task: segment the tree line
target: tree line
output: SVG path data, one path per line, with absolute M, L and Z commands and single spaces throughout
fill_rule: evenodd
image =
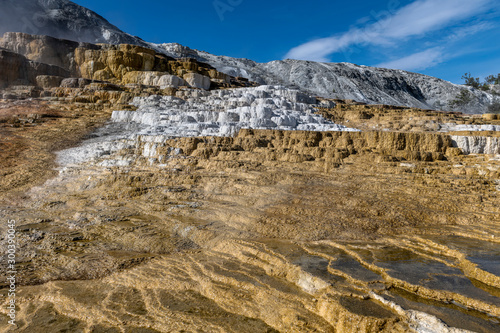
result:
M 462 78 L 465 82 L 464 84 L 471 87 L 485 91 L 491 90 L 490 89 L 490 85 L 499 85 L 500 83 L 500 73 L 495 76 L 496 75 L 491 75 L 487 76 L 483 82 L 481 82 L 480 78 L 476 77 L 476 78 L 473 77 L 470 72 L 469 73 L 465 73 L 462 77 Z
M 493 95 L 500 95 L 498 91 L 491 89 L 491 85 L 500 85 L 500 73 L 496 75 L 489 75 L 482 81 L 477 77 L 473 77 L 470 72 L 465 74 L 461 77 L 465 81 L 464 85 L 468 86 L 485 91 L 487 91 Z M 455 98 L 454 100 L 449 101 L 448 105 L 452 108 L 459 107 L 464 107 L 473 100 L 473 96 L 471 92 L 465 89 L 463 89 Z M 488 107 L 488 112 L 493 113 L 500 113 L 500 101 L 497 97 Z

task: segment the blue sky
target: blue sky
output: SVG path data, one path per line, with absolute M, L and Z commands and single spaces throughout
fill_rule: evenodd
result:
M 174 42 L 215 54 L 251 59 L 260 62 L 289 58 L 331 62 L 350 62 L 363 65 L 402 69 L 439 77 L 457 83 L 462 83 L 461 76 L 467 71 L 478 77 L 500 73 L 500 0 L 386 0 L 382 1 L 372 0 L 330 1 L 310 0 L 306 1 L 220 0 L 165 1 L 145 0 L 74 0 L 79 4 L 95 11 L 123 30 L 153 43 Z

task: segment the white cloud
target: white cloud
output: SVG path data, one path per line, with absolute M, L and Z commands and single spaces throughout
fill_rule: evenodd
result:
M 480 51 L 476 49 L 472 50 L 467 50 L 461 49 L 450 53 L 450 48 L 454 43 L 479 32 L 495 28 L 495 25 L 485 22 L 474 24 L 474 25 L 458 28 L 455 30 L 442 41 L 435 41 L 442 46 L 427 49 L 427 50 L 396 59 L 388 61 L 375 65 L 377 67 L 414 71 L 423 70 L 434 66 L 456 57 L 462 56 L 465 54 L 476 53 Z M 443 52 L 446 48 L 449 52 Z
M 321 61 L 328 61 L 328 56 L 354 45 L 385 45 L 410 38 L 420 36 L 441 29 L 485 11 L 491 7 L 493 0 L 418 0 L 392 13 L 386 12 L 383 19 L 362 28 L 354 28 L 340 35 L 314 40 L 298 46 L 290 50 L 284 58 Z
M 430 67 L 437 65 L 445 60 L 442 47 L 436 47 L 404 57 L 399 59 L 387 62 L 376 65 L 376 67 L 395 69 L 399 69 L 411 71 L 414 70 L 423 70 Z
M 496 25 L 490 22 L 481 22 L 476 24 L 475 24 L 455 29 L 451 34 L 447 36 L 446 41 L 449 42 L 453 42 L 458 41 L 464 38 L 478 33 L 484 31 L 496 28 Z

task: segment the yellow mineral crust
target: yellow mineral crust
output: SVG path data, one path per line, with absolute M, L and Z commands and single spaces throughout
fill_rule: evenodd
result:
M 498 251 L 500 211 L 498 204 L 499 160 L 493 156 L 450 154 L 451 137 L 444 133 L 364 132 L 316 132 L 257 130 L 243 130 L 234 138 L 207 137 L 170 139 L 157 146 L 157 155 L 171 156 L 161 167 L 138 157 L 130 167 L 99 168 L 90 163 L 60 174 L 41 187 L 31 188 L 23 202 L 4 210 L 19 219 L 19 236 L 24 258 L 19 268 L 21 279 L 17 332 L 31 332 L 38 329 L 94 332 L 107 331 L 182 332 L 409 332 L 432 326 L 435 331 L 459 332 L 451 327 L 482 332 L 495 332 L 500 314 L 498 269 L 491 265 Z M 118 151 L 122 157 L 136 155 L 146 141 L 133 150 Z

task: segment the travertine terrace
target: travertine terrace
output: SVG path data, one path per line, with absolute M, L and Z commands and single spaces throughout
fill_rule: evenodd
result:
M 16 327 L 0 326 L 0 332 L 484 332 L 498 332 L 500 320 L 500 228 L 500 152 L 498 115 L 474 115 L 329 99 L 279 85 L 260 85 L 240 77 L 233 77 L 197 60 L 169 57 L 156 50 L 130 45 L 84 44 L 25 34 L 7 34 L 1 44 L 0 65 L 22 68 L 2 78 L 0 109 L 0 218 L 16 218 L 18 243 L 18 306 Z M 0 317 L 6 318 L 6 306 L 0 307 Z

